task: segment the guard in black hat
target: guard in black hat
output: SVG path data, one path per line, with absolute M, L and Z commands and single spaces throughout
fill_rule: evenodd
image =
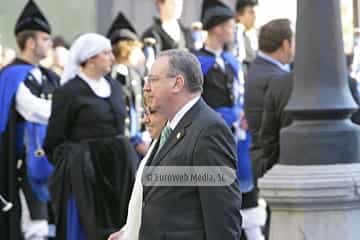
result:
M 125 128 L 124 132 L 125 136 L 129 137 L 136 151 L 142 156 L 144 155 L 147 148 L 147 144 L 143 142 L 141 131 L 144 128 L 142 122 L 143 109 L 142 105 L 143 101 L 142 96 L 143 77 L 145 57 L 142 51 L 143 45 L 139 39 L 135 29 L 124 15 L 121 11 L 113 22 L 106 36 L 111 40 L 115 59 L 115 63 L 111 75 L 112 78 L 117 80 L 122 84 L 124 92 L 127 114 L 125 120 Z
M 0 105 L 3 110 L 0 114 L 0 191 L 7 199 L 13 203 L 13 209 L 7 213 L 0 215 L 0 233 L 1 239 L 19 240 L 24 239 L 47 239 L 49 233 L 48 220 L 48 203 L 50 198 L 47 186 L 47 181 L 53 167 L 46 158 L 42 146 L 46 131 L 46 125 L 50 114 L 52 93 L 59 84 L 59 79 L 57 75 L 45 68 L 39 65 L 40 60 L 46 57 L 48 51 L 52 45 L 50 34 L 51 28 L 47 20 L 34 1 L 29 0 L 17 20 L 14 31 L 21 54 L 12 63 L 1 70 L 0 75 Z

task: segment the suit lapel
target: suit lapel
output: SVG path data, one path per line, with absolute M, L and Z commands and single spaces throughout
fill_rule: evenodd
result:
M 166 156 L 169 151 L 179 143 L 186 133 L 185 128 L 178 129 L 180 128 L 176 127 L 172 132 L 167 140 L 162 147 L 154 157 L 152 164 L 153 165 L 158 165 L 162 159 Z
M 157 141 L 156 145 L 154 147 L 153 151 L 152 151 L 146 164 L 147 167 L 155 166 L 159 165 L 160 162 L 165 156 L 180 140 L 181 139 L 173 139 L 176 137 L 173 137 L 174 131 L 173 131 L 166 142 L 158 152 L 159 142 L 161 141 Z M 143 193 L 144 199 L 148 197 L 149 193 L 152 188 L 151 186 L 144 186 L 143 189 Z M 147 173 L 151 174 L 150 169 L 150 168 L 147 169 Z
M 150 154 L 150 155 L 147 161 L 146 166 L 151 166 L 152 164 L 152 162 L 155 156 L 158 151 L 159 143 L 161 141 L 157 141 L 151 153 Z
M 166 156 L 183 138 L 186 134 L 186 128 L 191 125 L 192 122 L 197 112 L 199 107 L 203 104 L 203 100 L 201 98 L 184 116 L 180 121 L 176 127 L 172 132 L 167 140 L 162 147 L 154 157 L 154 158 L 151 165 L 159 165 L 159 164 Z

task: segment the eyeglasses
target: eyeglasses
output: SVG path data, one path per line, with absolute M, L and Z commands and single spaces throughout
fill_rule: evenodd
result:
M 159 77 L 153 76 L 149 75 L 151 76 L 145 76 L 144 79 L 145 80 L 145 84 L 149 84 L 151 85 L 161 80 L 162 79 L 167 79 L 174 78 L 178 75 L 174 75 Z

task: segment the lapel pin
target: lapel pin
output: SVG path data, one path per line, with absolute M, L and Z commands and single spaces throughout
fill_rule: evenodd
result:
M 177 140 L 178 139 L 181 137 L 181 133 L 179 131 L 176 136 Z

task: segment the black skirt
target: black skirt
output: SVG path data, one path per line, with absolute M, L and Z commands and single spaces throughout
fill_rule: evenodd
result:
M 68 142 L 59 145 L 54 152 L 52 159 L 55 165 L 55 170 L 50 179 L 49 187 L 56 218 L 57 230 L 57 239 L 66 240 L 66 231 L 67 219 L 66 212 L 68 200 L 71 194 L 75 197 L 79 220 L 82 228 L 85 234 L 86 240 L 93 240 L 106 239 L 111 233 L 120 229 L 126 222 L 128 206 L 131 194 L 138 162 L 136 155 L 128 139 L 124 137 L 116 137 L 112 138 L 88 140 L 80 143 Z

